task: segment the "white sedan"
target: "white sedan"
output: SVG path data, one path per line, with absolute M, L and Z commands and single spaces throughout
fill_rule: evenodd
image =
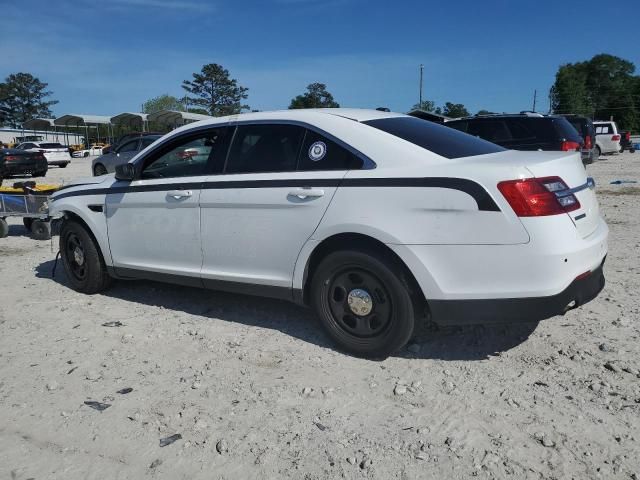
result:
M 98 156 L 102 155 L 103 151 L 103 147 L 93 146 L 89 147 L 91 148 L 81 150 L 77 150 L 72 153 L 73 157 L 83 157 L 85 158 L 91 156 Z
M 152 279 L 222 290 L 282 298 L 314 307 L 329 335 L 345 350 L 361 356 L 385 357 L 404 346 L 421 322 L 432 321 L 442 325 L 531 321 L 562 314 L 593 299 L 605 285 L 602 267 L 607 251 L 608 228 L 600 216 L 592 179 L 587 178 L 579 153 L 511 151 L 453 129 L 399 114 L 368 110 L 330 109 L 254 113 L 197 122 L 171 132 L 116 169 L 116 174 L 80 180 L 52 195 L 51 216 L 61 219 L 60 250 L 70 286 L 89 295 L 106 289 L 113 279 Z
M 47 160 L 48 165 L 52 165 L 64 168 L 70 163 L 71 159 L 69 152 L 69 148 L 57 142 L 24 142 L 15 147 L 18 149 L 36 153 L 37 152 L 42 153 Z

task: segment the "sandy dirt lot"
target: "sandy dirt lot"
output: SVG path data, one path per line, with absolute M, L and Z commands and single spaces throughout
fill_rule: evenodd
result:
M 602 211 L 610 227 L 610 249 L 605 271 L 608 285 L 595 302 L 537 325 L 433 330 L 400 354 L 379 362 L 353 358 L 334 349 L 311 312 L 288 303 L 147 282 L 119 283 L 103 295 L 85 296 L 69 289 L 62 267 L 51 277 L 56 244 L 29 239 L 20 222 L 11 221 L 10 236 L 0 241 L 0 479 L 141 479 L 389 478 L 640 479 L 640 237 L 640 185 L 609 185 L 614 179 L 640 179 L 640 153 L 609 156 L 587 168 L 597 181 Z M 76 158 L 66 170 L 51 168 L 47 179 L 68 179 L 89 174 L 89 160 Z M 111 404 L 104 412 L 88 407 L 85 400 Z M 180 433 L 176 442 L 160 447 L 161 439 Z

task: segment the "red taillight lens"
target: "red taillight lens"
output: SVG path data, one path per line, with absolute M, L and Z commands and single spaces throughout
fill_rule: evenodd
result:
M 630 132 L 626 132 L 625 135 L 625 139 L 626 141 L 630 141 Z
M 545 216 L 561 214 L 580 208 L 580 203 L 573 194 L 562 194 L 569 189 L 565 182 L 560 177 L 545 177 L 543 178 L 532 178 L 520 180 L 503 181 L 498 184 L 498 188 L 518 217 L 528 217 Z
M 6 162 L 9 162 L 18 160 L 18 158 L 17 156 L 7 155 L 9 156 L 5 156 L 4 158 Z
M 580 145 L 578 142 L 570 141 L 563 141 L 561 145 L 561 150 L 564 151 L 579 151 L 580 149 Z
M 612 141 L 619 141 L 620 139 L 620 135 L 613 135 L 611 138 Z
M 591 138 L 590 136 L 586 136 L 584 140 L 584 143 L 585 149 L 590 150 L 592 147 L 592 143 Z

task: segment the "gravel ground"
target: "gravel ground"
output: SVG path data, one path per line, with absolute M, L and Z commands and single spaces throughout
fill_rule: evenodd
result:
M 10 236 L 0 241 L 0 479 L 251 478 L 391 478 L 640 479 L 640 348 L 639 343 L 640 289 L 640 186 L 609 185 L 615 179 L 640 179 L 640 153 L 609 156 L 587 168 L 597 181 L 602 211 L 610 227 L 610 250 L 605 269 L 607 287 L 597 299 L 581 308 L 542 323 L 505 327 L 435 330 L 396 356 L 377 362 L 354 358 L 335 351 L 310 311 L 282 302 L 147 282 L 120 282 L 103 295 L 85 296 L 70 290 L 61 267 L 52 279 L 55 245 L 30 239 L 19 222 L 12 220 Z M 66 170 L 51 168 L 47 179 L 62 180 L 90 174 L 90 159 L 75 159 Z M 111 405 L 102 411 L 89 407 L 87 400 Z M 164 447 L 161 440 L 176 434 L 182 437 Z

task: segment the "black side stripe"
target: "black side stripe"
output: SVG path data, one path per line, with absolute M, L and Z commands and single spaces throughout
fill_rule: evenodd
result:
M 265 180 L 246 180 L 210 182 L 172 183 L 134 186 L 128 185 L 106 188 L 83 190 L 57 194 L 51 201 L 56 201 L 63 198 L 78 196 L 162 191 L 178 189 L 183 190 L 236 189 L 263 188 L 324 187 L 383 187 L 402 188 L 406 187 L 419 188 L 441 188 L 461 191 L 473 197 L 481 211 L 500 211 L 498 206 L 486 190 L 480 185 L 472 180 L 448 177 L 427 177 L 425 178 L 361 178 L 339 179 L 287 179 Z

